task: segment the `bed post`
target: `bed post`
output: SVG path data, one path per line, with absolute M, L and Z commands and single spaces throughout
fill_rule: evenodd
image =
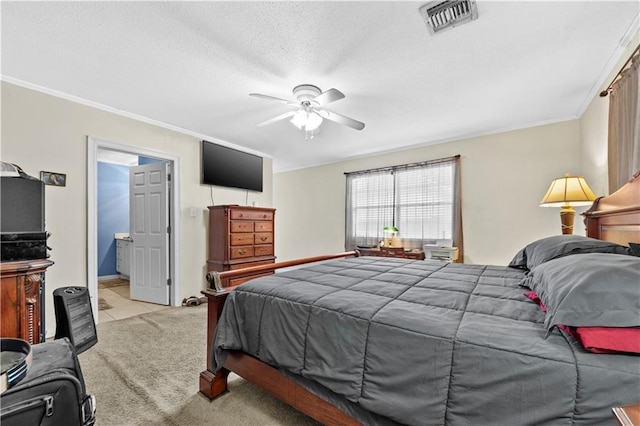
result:
M 219 293 L 208 289 L 201 292 L 207 297 L 208 306 L 207 319 L 207 350 L 206 354 L 207 368 L 200 373 L 200 382 L 199 389 L 201 393 L 211 400 L 223 393 L 227 391 L 227 380 L 229 372 L 227 369 L 223 368 L 217 372 L 213 372 L 212 367 L 212 348 L 215 331 L 227 297 L 230 292 L 223 292 Z

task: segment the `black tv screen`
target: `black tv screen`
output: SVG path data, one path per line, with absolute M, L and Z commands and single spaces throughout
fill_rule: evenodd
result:
M 202 145 L 202 184 L 236 188 L 262 192 L 263 188 L 263 161 L 262 157 L 251 154 L 209 142 L 203 140 Z

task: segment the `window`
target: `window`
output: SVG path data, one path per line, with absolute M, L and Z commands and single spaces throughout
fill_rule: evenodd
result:
M 459 156 L 444 159 L 415 164 L 357 172 L 347 174 L 346 225 L 346 250 L 352 250 L 359 246 L 375 246 L 385 237 L 383 228 L 393 226 L 399 229 L 398 235 L 404 248 L 422 248 L 425 240 L 448 239 L 456 240 L 457 223 L 459 204 L 456 200 L 457 194 L 457 167 Z

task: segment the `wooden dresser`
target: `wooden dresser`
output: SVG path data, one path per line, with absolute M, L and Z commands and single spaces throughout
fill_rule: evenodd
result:
M 45 270 L 54 263 L 45 259 L 1 262 L 0 266 L 1 286 L 0 290 L 1 312 L 1 337 L 10 337 L 23 339 L 32 344 L 44 342 L 45 338 L 45 331 L 43 326 L 44 318 L 44 300 Z
M 248 207 L 235 205 L 209 206 L 209 236 L 207 270 L 220 272 L 271 263 L 275 261 L 274 249 L 275 215 L 275 209 L 267 208 Z M 271 272 L 240 278 L 223 280 L 222 285 L 226 287 L 240 284 L 258 276 L 271 274 Z

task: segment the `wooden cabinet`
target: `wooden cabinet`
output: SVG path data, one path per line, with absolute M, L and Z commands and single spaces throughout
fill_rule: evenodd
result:
M 45 270 L 54 263 L 45 259 L 5 262 L 0 263 L 1 286 L 0 290 L 1 316 L 1 337 L 10 337 L 23 339 L 32 344 L 44 342 L 46 332 L 43 328 L 44 316 L 44 300 Z
M 238 205 L 209 206 L 209 240 L 207 270 L 220 272 L 271 263 L 275 262 L 274 247 L 275 217 L 275 209 L 238 206 Z M 254 276 L 223 280 L 222 285 L 226 287 L 239 284 L 253 278 L 271 273 L 263 273 Z

